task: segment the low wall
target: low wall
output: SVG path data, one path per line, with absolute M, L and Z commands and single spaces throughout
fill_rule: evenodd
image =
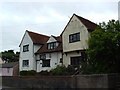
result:
M 74 88 L 107 88 L 105 89 L 110 88 L 115 88 L 115 79 L 116 79 L 114 74 L 112 75 L 105 74 L 101 75 L 97 75 L 98 74 L 94 75 L 85 75 L 69 76 L 37 76 L 33 77 L 35 76 L 29 77 L 22 76 L 10 77 L 2 77 L 2 85 L 5 86 L 10 87 L 14 87 L 19 88 L 17 87 L 24 88 L 52 88 L 50 89 L 56 88 L 54 89 L 59 88 L 67 88 L 68 90 Z

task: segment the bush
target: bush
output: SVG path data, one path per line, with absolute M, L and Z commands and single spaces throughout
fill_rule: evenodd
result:
M 66 73 L 66 67 L 64 66 L 59 66 L 59 65 L 54 69 L 53 69 L 50 71 L 52 75 L 65 75 Z
M 36 74 L 40 75 L 50 75 L 50 71 L 49 73 L 46 69 L 45 71 L 42 71 Z
M 20 75 L 23 76 L 32 76 L 36 75 L 36 71 L 32 70 L 28 71 L 20 71 Z
M 76 72 L 75 68 L 71 65 L 68 65 L 67 69 L 66 67 L 66 71 L 68 75 L 72 75 Z

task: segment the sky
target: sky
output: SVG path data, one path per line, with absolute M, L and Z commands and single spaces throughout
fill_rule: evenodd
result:
M 104 21 L 107 22 L 112 19 L 118 20 L 118 2 L 119 0 L 77 0 L 59 0 L 61 1 L 55 0 L 16 0 L 18 1 L 12 0 L 1 0 L 0 3 L 0 51 L 10 50 L 11 49 L 17 51 L 19 51 L 19 45 L 24 34 L 26 30 L 27 30 L 43 34 L 48 35 L 53 35 L 57 36 L 61 34 L 61 33 L 65 27 L 70 18 L 73 14 L 74 13 L 82 17 L 92 21 L 92 22 L 99 23 Z

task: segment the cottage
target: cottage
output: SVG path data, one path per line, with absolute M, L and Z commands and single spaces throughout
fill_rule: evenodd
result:
M 51 36 L 51 37 L 49 36 L 40 34 L 26 30 L 25 34 L 24 35 L 20 44 L 20 55 L 19 62 L 20 66 L 19 67 L 20 71 L 27 70 L 27 71 L 31 70 L 35 70 L 35 71 L 39 72 L 43 70 L 49 70 L 56 67 L 56 66 L 60 64 L 60 60 L 62 57 L 62 48 L 61 37 L 59 36 L 60 37 Z
M 34 70 L 38 72 L 45 70 L 49 70 L 48 71 L 54 68 L 58 65 L 64 65 L 66 66 L 71 65 L 75 66 L 80 65 L 81 61 L 85 59 L 85 51 L 88 47 L 87 41 L 90 36 L 90 34 L 97 26 L 96 24 L 90 21 L 75 14 L 73 14 L 68 23 L 59 37 L 58 35 L 57 37 L 52 35 L 50 36 L 40 34 L 26 30 L 25 34 L 24 35 L 20 44 L 20 50 L 19 67 L 20 71 L 27 70 Z

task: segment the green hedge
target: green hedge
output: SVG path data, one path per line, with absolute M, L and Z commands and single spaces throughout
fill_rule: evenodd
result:
M 32 76 L 36 75 L 36 71 L 32 70 L 28 71 L 20 71 L 20 75 L 23 76 Z
M 49 71 L 45 70 L 46 71 L 42 71 L 38 73 L 37 72 L 33 70 L 29 71 L 21 71 L 20 74 L 22 76 L 32 76 L 36 75 L 41 76 L 39 75 L 44 76 L 42 75 L 46 76 L 48 76 L 52 75 L 50 76 L 58 75 L 62 76 L 60 75 L 74 75 L 75 74 L 77 70 L 72 66 L 70 65 L 67 67 L 63 66 L 65 65 L 60 66 L 58 65 L 57 67 Z

